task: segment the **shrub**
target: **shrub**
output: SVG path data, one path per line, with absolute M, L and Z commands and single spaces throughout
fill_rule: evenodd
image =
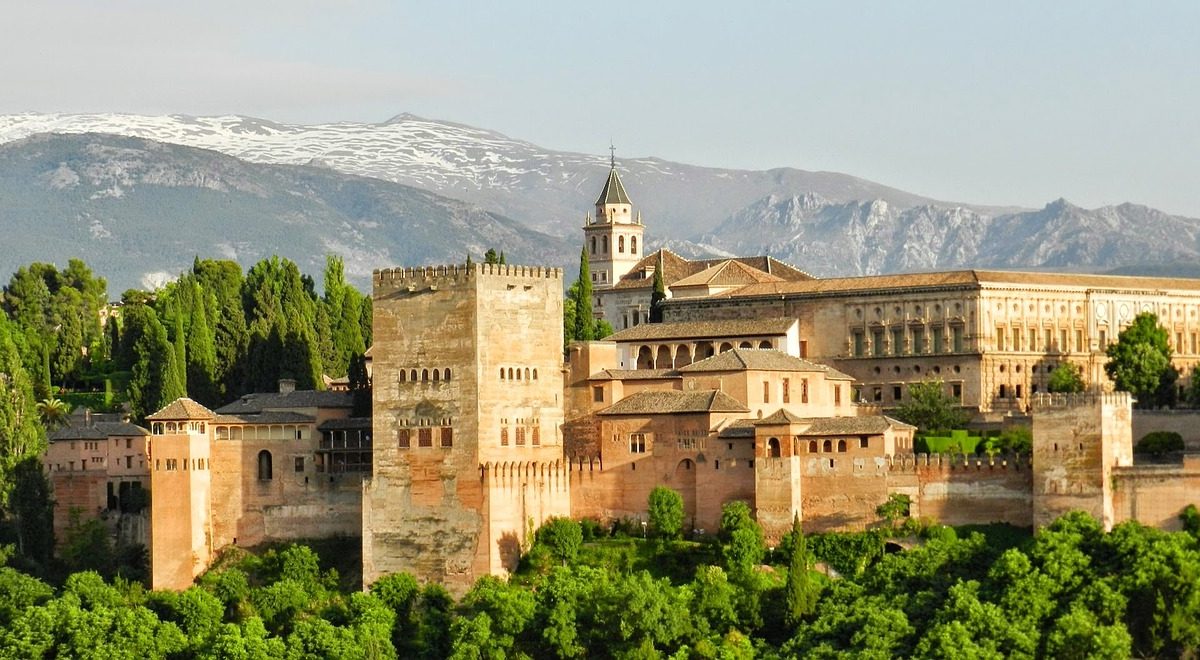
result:
M 1134 449 L 1135 453 L 1153 456 L 1162 456 L 1168 453 L 1184 451 L 1184 442 L 1182 437 L 1179 433 L 1166 431 L 1156 431 L 1148 434 L 1138 441 Z
M 657 485 L 651 492 L 648 499 L 648 512 L 649 522 L 656 536 L 665 539 L 676 539 L 681 538 L 684 518 L 683 500 L 681 495 L 673 489 Z

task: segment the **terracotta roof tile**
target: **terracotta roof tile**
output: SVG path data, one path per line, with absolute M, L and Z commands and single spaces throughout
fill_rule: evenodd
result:
M 791 327 L 798 322 L 796 318 L 769 318 L 765 319 L 743 319 L 655 323 L 643 324 L 622 330 L 607 337 L 605 341 L 639 341 L 659 339 L 727 338 L 753 336 L 772 336 L 785 335 Z
M 680 375 L 678 371 L 674 369 L 645 369 L 637 370 L 615 369 L 605 369 L 589 377 L 589 380 L 649 380 L 678 378 Z
M 146 420 L 205 420 L 214 418 L 214 413 L 209 409 L 189 398 L 184 397 L 171 402 L 158 411 L 147 416 Z
M 747 349 L 739 348 L 729 350 L 678 369 L 684 373 L 755 370 L 760 371 L 817 371 L 824 372 L 827 378 L 853 381 L 852 377 L 830 367 L 792 356 L 782 351 L 770 349 Z
M 239 415 L 259 413 L 268 410 L 281 410 L 301 408 L 353 408 L 353 393 L 349 392 L 306 390 L 297 390 L 290 392 L 253 393 L 245 395 L 236 401 L 216 409 L 218 413 Z
M 653 287 L 653 276 L 645 273 L 652 273 L 657 267 L 661 253 L 663 268 L 664 283 L 668 288 L 683 279 L 702 272 L 727 261 L 733 261 L 779 278 L 784 281 L 813 280 L 812 276 L 794 267 L 768 256 L 748 257 L 738 257 L 731 259 L 688 260 L 667 249 L 661 249 L 645 256 L 624 276 L 612 287 L 616 289 L 649 289 Z
M 697 286 L 741 286 L 758 283 L 786 281 L 782 278 L 763 271 L 735 260 L 728 259 L 697 273 L 686 277 L 672 284 L 674 288 Z
M 747 408 L 735 399 L 721 391 L 715 390 L 681 391 L 675 389 L 664 391 L 648 391 L 636 393 L 627 397 L 598 413 L 602 415 L 640 415 L 709 412 L 748 412 Z

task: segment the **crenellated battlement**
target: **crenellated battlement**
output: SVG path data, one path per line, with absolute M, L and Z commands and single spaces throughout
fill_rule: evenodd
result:
M 376 288 L 399 288 L 415 286 L 429 286 L 461 284 L 474 277 L 504 277 L 537 280 L 545 279 L 561 280 L 563 276 L 563 269 L 541 266 L 531 266 L 500 264 L 458 264 L 378 269 L 373 271 L 373 283 Z
M 953 454 L 921 454 L 903 454 L 884 457 L 888 464 L 889 473 L 907 473 L 911 474 L 930 470 L 983 472 L 988 471 L 1025 471 L 1031 467 L 1030 457 L 1016 454 L 979 455 Z
M 1116 407 L 1131 407 L 1134 399 L 1129 392 L 1087 392 L 1085 393 L 1040 393 L 1033 395 L 1031 401 L 1032 411 L 1060 410 L 1074 408 L 1092 407 L 1098 405 L 1106 405 Z

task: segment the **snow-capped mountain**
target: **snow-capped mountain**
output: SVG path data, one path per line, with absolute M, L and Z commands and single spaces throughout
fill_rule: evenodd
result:
M 1103 271 L 1126 265 L 1125 272 L 1163 272 L 1160 266 L 1200 259 L 1200 220 L 1170 215 L 1142 206 L 1130 204 L 1086 210 L 1059 199 L 1039 210 L 991 215 L 959 206 L 925 205 L 901 208 L 882 200 L 835 203 L 813 193 L 788 197 L 768 196 L 744 208 L 712 232 L 706 234 L 690 245 L 693 252 L 748 254 L 765 253 L 823 275 L 853 276 L 881 273 L 971 267 L 989 268 Z
M 70 257 L 79 257 L 108 279 L 113 296 L 127 288 L 151 286 L 190 267 L 194 257 L 237 259 L 244 267 L 275 253 L 295 260 L 306 273 L 320 274 L 326 253 L 343 255 L 350 280 L 368 289 L 371 269 L 403 265 L 461 263 L 470 252 L 478 261 L 489 247 L 504 251 L 510 262 L 567 266 L 579 257 L 575 243 L 529 229 L 517 222 L 471 204 L 400 184 L 313 167 L 250 163 L 212 151 L 106 134 L 40 135 L 0 145 L 0 225 L 4 230 L 4 249 L 0 251 L 0 279 L 31 261 L 49 261 L 64 266 Z
M 543 231 L 573 238 L 603 185 L 609 165 L 609 157 L 551 150 L 491 131 L 403 114 L 382 123 L 285 124 L 238 116 L 205 117 L 110 114 L 28 114 L 0 115 L 0 144 L 39 133 L 109 133 L 213 150 L 256 163 L 320 165 L 345 173 L 380 178 L 474 203 Z M 653 158 L 618 158 L 622 176 L 635 203 L 658 237 L 683 239 L 711 229 L 741 208 L 768 194 L 788 195 L 811 191 L 836 202 L 880 198 L 903 208 L 935 201 L 843 174 L 785 169 L 753 171 L 697 167 Z

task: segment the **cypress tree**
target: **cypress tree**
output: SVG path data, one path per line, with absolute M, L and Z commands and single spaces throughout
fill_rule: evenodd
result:
M 135 337 L 131 350 L 133 362 L 128 387 L 128 397 L 133 418 L 141 421 L 148 414 L 154 412 L 173 400 L 185 394 L 176 388 L 180 379 L 176 373 L 175 354 L 166 332 L 153 309 L 146 305 L 126 306 L 125 318 L 126 324 L 126 337 Z
M 39 421 L 32 379 L 23 366 L 16 342 L 13 338 L 15 329 L 4 313 L 0 313 L 0 503 L 8 496 L 8 488 L 11 484 L 10 471 L 25 458 L 38 456 L 45 448 L 45 432 Z
M 574 308 L 575 318 L 575 329 L 572 339 L 580 341 L 590 341 L 594 339 L 595 320 L 592 309 L 592 297 L 593 293 L 590 272 L 590 263 L 585 247 L 581 252 L 578 278 L 575 284 L 577 285 Z
M 664 265 L 662 251 L 660 250 L 655 271 L 653 283 L 653 292 L 651 298 L 651 302 L 650 315 L 649 319 L 651 323 L 661 323 L 663 318 L 662 302 L 667 299 L 663 271 Z
M 793 540 L 793 550 L 785 590 L 786 607 L 785 618 L 789 626 L 794 627 L 806 617 L 811 615 L 815 612 L 818 594 L 818 586 L 813 582 L 809 569 L 811 561 L 798 513 L 794 517 L 792 532 Z
M 501 265 L 506 265 L 506 259 L 503 250 L 499 253 L 499 258 L 498 263 Z
M 204 293 L 198 284 L 194 284 L 193 305 L 191 315 L 192 321 L 188 338 L 186 378 L 191 396 L 205 405 L 214 406 L 219 403 L 216 382 L 216 356 L 213 331 L 209 325 Z
M 173 333 L 173 382 L 171 386 L 171 392 L 182 393 L 178 396 L 187 396 L 187 387 L 186 368 L 187 362 L 186 339 L 181 309 L 176 308 Z

